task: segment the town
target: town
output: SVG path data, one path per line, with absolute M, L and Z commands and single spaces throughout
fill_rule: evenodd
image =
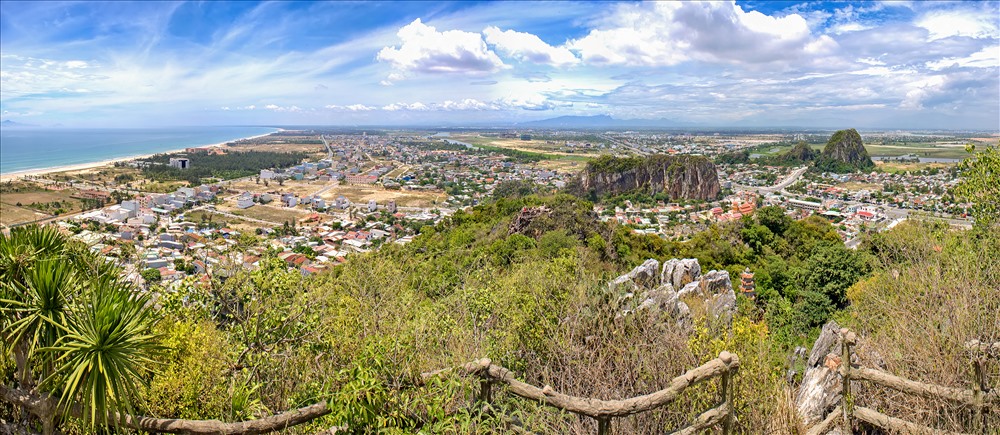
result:
M 410 242 L 423 228 L 489 198 L 504 183 L 528 182 L 543 193 L 564 190 L 590 158 L 602 155 L 696 154 L 716 158 L 722 196 L 715 201 L 673 201 L 669 198 L 609 197 L 594 203 L 594 212 L 604 221 L 614 221 L 635 231 L 681 241 L 717 222 L 736 221 L 764 206 L 779 206 L 798 219 L 817 213 L 832 223 L 848 247 L 856 247 L 861 233 L 891 228 L 907 218 L 938 219 L 956 226 L 969 226 L 963 215 L 968 204 L 958 203 L 949 192 L 956 182 L 954 160 L 922 164 L 897 156 L 868 173 L 842 174 L 807 171 L 806 167 L 760 164 L 753 161 L 730 163 L 718 156 L 741 151 L 757 156 L 776 153 L 795 141 L 822 141 L 822 134 L 680 134 L 566 131 L 413 133 L 286 130 L 266 137 L 232 142 L 220 147 L 189 148 L 180 153 L 116 163 L 113 168 L 38 176 L 5 183 L 4 203 L 30 196 L 32 191 L 71 191 L 81 210 L 53 213 L 37 203 L 15 205 L 45 217 L 31 221 L 53 222 L 101 254 L 123 265 L 132 280 L 143 285 L 153 282 L 174 283 L 228 273 L 239 268 L 253 268 L 269 253 L 306 276 L 343 263 L 353 254 Z M 181 181 L 205 162 L 247 152 L 293 152 L 302 159 L 287 167 L 267 167 L 233 178 L 216 177 L 194 178 L 202 184 Z

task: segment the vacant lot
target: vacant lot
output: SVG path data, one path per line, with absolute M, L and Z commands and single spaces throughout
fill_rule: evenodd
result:
M 377 186 L 367 185 L 341 185 L 333 187 L 321 195 L 330 205 L 337 196 L 343 195 L 354 203 L 366 204 L 370 200 L 374 200 L 381 206 L 386 204 L 390 199 L 395 200 L 398 206 L 413 207 L 431 207 L 444 201 L 447 197 L 446 193 L 439 191 L 388 190 Z
M 277 181 L 269 180 L 265 186 L 264 179 L 259 184 L 255 182 L 256 176 L 254 179 L 228 183 L 227 188 L 234 191 L 241 192 L 247 191 L 265 193 L 265 192 L 284 193 L 290 192 L 300 196 L 309 196 L 320 190 L 331 183 L 326 181 L 305 181 L 285 180 L 281 186 Z
M 280 224 L 286 221 L 293 223 L 312 212 L 303 208 L 288 208 L 277 206 L 259 204 L 246 209 L 240 209 L 234 208 L 225 210 L 236 215 Z
M 43 218 L 48 217 L 49 215 L 37 212 L 26 208 L 20 207 L 2 202 L 0 202 L 0 224 L 7 226 L 32 221 Z

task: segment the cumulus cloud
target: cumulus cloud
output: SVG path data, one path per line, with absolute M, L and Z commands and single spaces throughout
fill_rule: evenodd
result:
M 773 16 L 754 11 L 747 12 L 733 2 L 661 2 L 637 5 L 624 5 L 603 25 L 591 31 L 584 37 L 570 41 L 566 46 L 579 54 L 585 62 L 597 64 L 649 66 L 671 66 L 691 59 L 723 63 L 756 64 L 775 62 L 790 62 L 806 54 L 824 54 L 836 49 L 836 42 L 828 37 L 820 38 L 812 36 L 806 19 L 795 13 L 782 16 Z
M 546 43 L 534 34 L 510 30 L 502 31 L 493 25 L 482 31 L 487 43 L 496 47 L 497 50 L 507 56 L 523 61 L 529 61 L 534 63 L 550 65 L 556 67 L 564 67 L 579 63 L 579 59 L 566 47 L 555 47 Z
M 991 68 L 995 69 L 1000 68 L 1000 45 L 988 46 L 977 52 L 965 57 L 951 57 L 933 61 L 926 62 L 927 67 L 933 70 L 941 70 L 946 68 L 955 66 L 960 67 L 987 68 Z
M 916 21 L 916 25 L 925 29 L 929 32 L 929 39 L 934 40 L 956 36 L 964 36 L 976 38 L 1000 38 L 996 13 L 987 13 L 982 11 L 966 10 L 942 10 L 928 12 Z
M 376 60 L 389 63 L 394 68 L 402 72 L 442 73 L 486 73 L 498 71 L 506 66 L 501 59 L 487 47 L 480 34 L 456 30 L 440 32 L 434 27 L 423 24 L 419 18 L 398 30 L 397 35 L 402 42 L 400 46 L 384 47 L 377 54 Z

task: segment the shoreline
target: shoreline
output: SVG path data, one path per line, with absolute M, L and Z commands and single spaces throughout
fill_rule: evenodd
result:
M 16 181 L 38 176 L 61 172 L 76 171 L 99 168 L 112 165 L 116 163 L 146 158 L 159 154 L 174 154 L 183 152 L 188 148 L 214 148 L 223 147 L 227 143 L 264 137 L 274 133 L 284 131 L 284 129 L 277 129 L 276 131 L 258 135 L 243 137 L 223 142 L 205 145 L 193 145 L 182 148 L 152 153 L 132 155 L 99 161 L 34 169 L 29 169 L 5 173 L 0 173 L 0 182 Z

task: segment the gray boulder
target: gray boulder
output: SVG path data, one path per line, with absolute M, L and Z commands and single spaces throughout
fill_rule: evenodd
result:
M 698 280 L 701 275 L 701 268 L 698 259 L 672 259 L 664 262 L 661 274 L 661 283 L 670 283 L 676 290 L 691 282 Z
M 628 291 L 633 291 L 641 289 L 652 289 L 657 283 L 656 275 L 659 269 L 659 262 L 654 259 L 649 259 L 626 274 L 618 277 L 609 283 L 609 290 L 613 292 Z

